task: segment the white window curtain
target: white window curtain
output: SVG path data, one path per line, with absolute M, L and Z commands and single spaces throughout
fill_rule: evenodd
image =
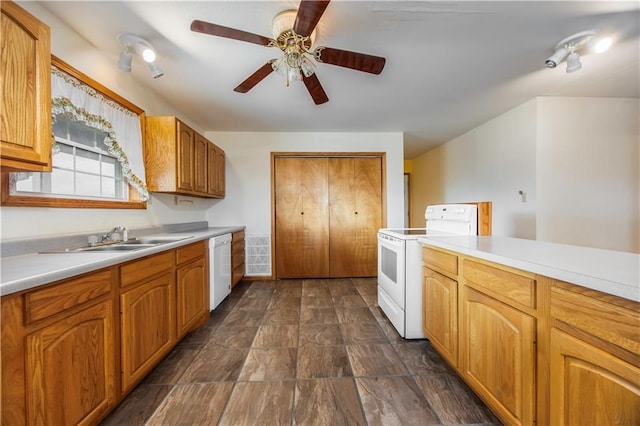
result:
M 149 194 L 146 185 L 140 120 L 138 115 L 99 93 L 94 89 L 53 66 L 52 69 L 52 115 L 63 113 L 70 114 L 78 121 L 90 127 L 98 129 L 108 135 L 105 141 L 109 152 L 116 157 L 122 166 L 123 174 L 129 184 L 136 188 L 140 194 L 142 201 L 148 200 Z

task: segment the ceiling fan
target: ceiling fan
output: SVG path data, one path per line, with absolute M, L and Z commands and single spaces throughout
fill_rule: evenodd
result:
M 356 52 L 320 46 L 310 51 L 313 42 L 315 29 L 330 1 L 301 0 L 298 10 L 283 11 L 274 18 L 273 25 L 275 38 L 273 39 L 244 31 L 194 19 L 190 27 L 191 31 L 262 45 L 268 47 L 278 47 L 284 54 L 279 58 L 270 60 L 237 86 L 234 91 L 245 94 L 274 71 L 284 76 L 288 85 L 290 81 L 302 80 L 316 105 L 327 102 L 328 98 L 315 73 L 315 65 L 309 60 L 309 56 L 313 57 L 317 62 L 340 66 L 373 74 L 381 74 L 385 64 L 385 58 Z

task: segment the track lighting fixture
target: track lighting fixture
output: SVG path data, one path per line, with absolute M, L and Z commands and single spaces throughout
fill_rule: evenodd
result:
M 136 35 L 128 33 L 122 33 L 117 36 L 117 38 L 122 48 L 118 62 L 118 66 L 122 71 L 129 72 L 131 71 L 132 53 L 136 53 L 141 56 L 148 66 L 153 78 L 159 78 L 165 74 L 156 62 L 156 54 L 151 44 L 146 40 Z
M 567 65 L 566 72 L 571 73 L 579 70 L 583 67 L 577 50 L 591 50 L 597 53 L 601 53 L 608 49 L 612 43 L 612 39 L 608 37 L 597 37 L 597 32 L 593 30 L 589 30 L 574 34 L 565 38 L 556 44 L 554 54 L 545 61 L 546 68 L 554 68 L 566 58 Z

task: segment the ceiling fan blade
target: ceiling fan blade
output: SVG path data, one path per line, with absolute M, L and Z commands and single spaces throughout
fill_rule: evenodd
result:
M 270 61 L 265 64 L 241 83 L 233 90 L 240 93 L 246 93 L 250 90 L 260 82 L 271 73 L 274 72 Z
M 319 105 L 325 103 L 329 100 L 324 90 L 315 73 L 308 77 L 303 76 L 303 81 L 308 90 L 316 105 Z
M 215 36 L 238 40 L 261 45 L 268 46 L 271 41 L 270 38 L 240 30 L 219 25 L 198 20 L 194 20 L 191 24 L 190 29 L 193 31 Z
M 349 68 L 356 70 L 374 74 L 380 74 L 385 66 L 386 58 L 361 53 L 325 47 L 318 47 L 314 53 L 314 58 L 320 62 Z
M 293 28 L 293 31 L 297 34 L 303 36 L 308 36 L 312 33 L 325 10 L 330 2 L 330 0 L 321 1 L 311 0 L 302 0 L 299 6 Z

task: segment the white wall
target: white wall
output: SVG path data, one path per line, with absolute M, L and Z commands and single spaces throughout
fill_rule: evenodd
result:
M 413 160 L 411 180 L 412 226 L 424 226 L 424 209 L 429 204 L 479 201 L 491 201 L 493 205 L 492 234 L 532 239 L 536 236 L 535 214 L 536 194 L 535 168 L 536 162 L 536 100 L 534 99 L 474 129 L 463 135 L 433 149 Z M 522 202 L 519 189 L 527 193 L 527 203 Z
M 392 227 L 402 227 L 404 210 L 403 205 L 403 137 L 401 133 L 282 133 L 222 132 L 205 132 L 206 137 L 225 150 L 226 160 L 226 198 L 213 204 L 207 214 L 207 220 L 216 225 L 245 225 L 247 234 L 271 234 L 271 179 L 270 158 L 271 152 L 386 152 L 387 226 Z
M 538 98 L 537 184 L 538 192 L 537 217 L 537 239 L 586 246 L 633 252 L 640 252 L 640 176 L 639 99 L 565 98 Z
M 2 240 L 39 236 L 107 230 L 116 225 L 123 225 L 133 229 L 169 223 L 178 223 L 205 220 L 206 209 L 213 203 L 205 199 L 190 198 L 195 204 L 175 206 L 174 197 L 167 195 L 153 195 L 151 203 L 146 210 L 83 209 L 0 207 Z M 165 101 L 152 93 L 147 87 L 132 78 L 131 74 L 119 71 L 116 65 L 117 58 L 106 56 L 39 5 L 31 2 L 20 2 L 20 5 L 51 27 L 52 53 L 102 84 L 145 110 L 147 115 L 179 115 L 188 122 L 188 117 L 183 117 Z
M 465 201 L 493 201 L 493 234 L 640 253 L 640 99 L 538 97 L 531 100 L 474 129 L 469 132 L 414 159 L 412 163 L 412 226 L 422 226 L 422 215 L 426 204 Z M 527 202 L 522 204 L 518 189 L 527 192 Z M 610 209 L 614 206 L 616 210 L 615 217 Z

